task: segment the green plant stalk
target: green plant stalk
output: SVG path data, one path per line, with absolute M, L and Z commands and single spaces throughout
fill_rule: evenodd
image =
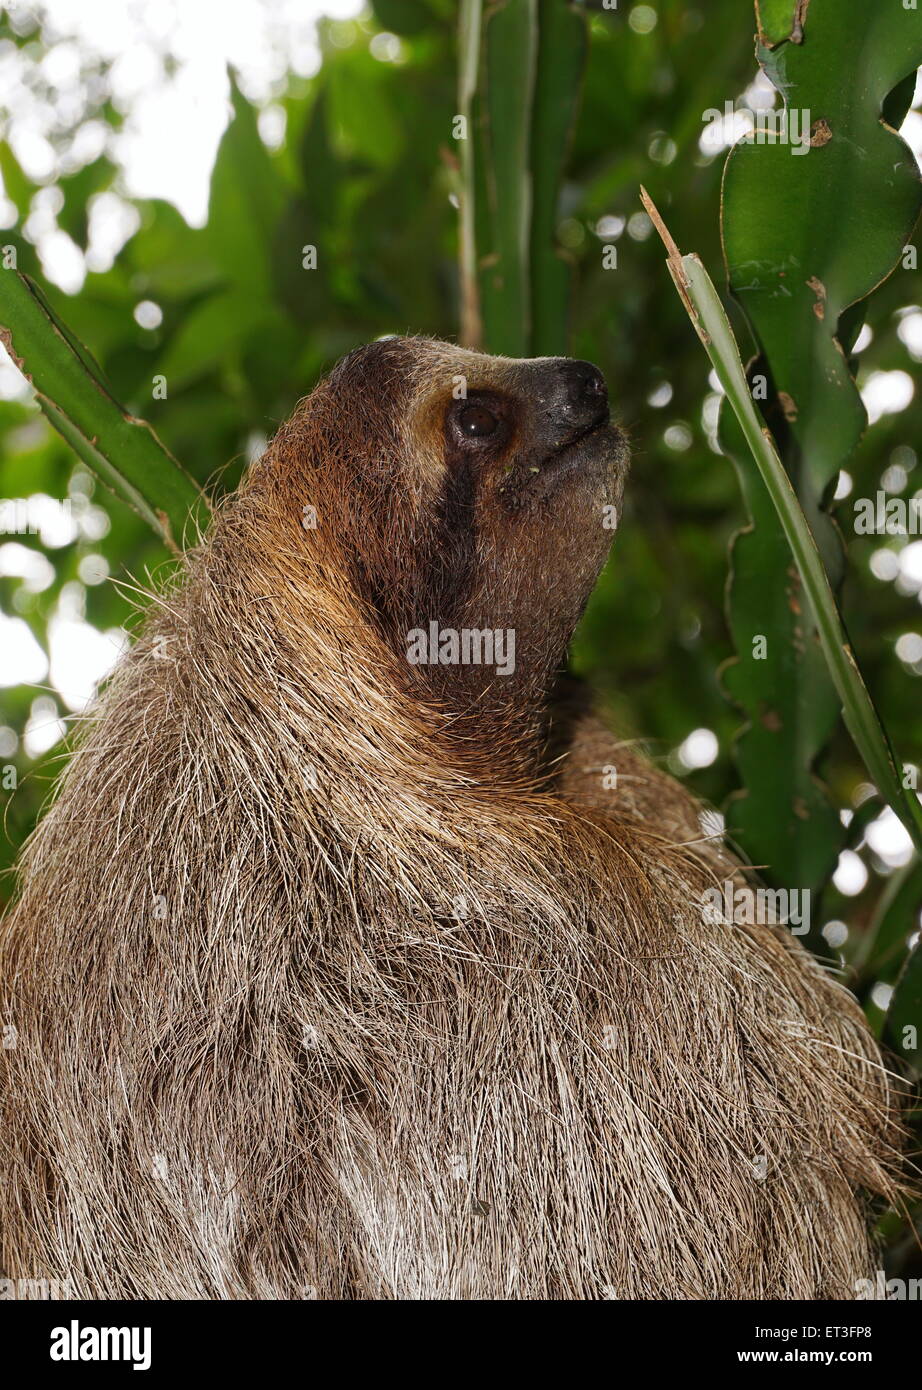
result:
M 922 853 L 922 806 L 915 794 L 903 787 L 891 746 L 853 655 L 816 543 L 769 431 L 759 418 L 748 387 L 739 349 L 721 300 L 698 255 L 681 255 L 645 190 L 643 200 L 667 248 L 670 274 L 742 429 L 782 525 L 810 603 L 827 665 L 842 703 L 844 721 L 872 779 L 910 835 L 918 852 Z
M 531 140 L 539 34 L 537 0 L 504 0 L 490 9 L 484 22 L 483 111 L 486 124 L 484 152 L 487 193 L 490 205 L 492 242 L 490 250 L 492 264 L 481 282 L 484 346 L 491 353 L 519 357 L 530 355 L 533 323 L 531 241 L 533 210 L 533 183 L 531 161 Z
M 458 109 L 465 123 L 464 139 L 460 143 L 460 208 L 459 249 L 461 292 L 461 343 L 470 348 L 479 348 L 483 339 L 479 300 L 477 253 L 475 227 L 475 187 L 473 105 L 479 67 L 482 23 L 482 0 L 461 0 L 459 19 L 459 44 Z
M 203 520 L 209 508 L 204 493 L 157 437 L 150 425 L 128 414 L 115 399 L 92 357 L 67 329 L 30 278 L 10 269 L 0 271 L 0 339 L 34 388 L 36 401 L 50 422 L 99 479 L 140 514 L 174 552 L 180 548 L 189 521 Z

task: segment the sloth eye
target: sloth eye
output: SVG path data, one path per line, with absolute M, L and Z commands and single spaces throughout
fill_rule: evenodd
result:
M 483 405 L 472 404 L 465 407 L 458 415 L 458 426 L 464 435 L 471 438 L 483 438 L 494 433 L 499 423 L 497 417 Z

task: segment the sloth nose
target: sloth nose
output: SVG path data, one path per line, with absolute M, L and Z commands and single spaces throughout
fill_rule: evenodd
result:
M 564 360 L 559 367 L 565 382 L 565 388 L 574 409 L 596 411 L 607 409 L 608 401 L 608 393 L 605 379 L 600 370 L 591 363 L 580 360 Z
M 608 418 L 608 391 L 604 376 L 591 362 L 561 358 L 555 360 L 545 379 L 545 409 L 556 430 L 565 436 L 579 435 Z

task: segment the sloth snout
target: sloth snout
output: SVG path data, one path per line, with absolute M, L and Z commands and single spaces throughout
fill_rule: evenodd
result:
M 608 391 L 604 376 L 592 363 L 580 360 L 555 359 L 546 366 L 547 378 L 542 382 L 546 417 L 552 430 L 561 442 L 575 438 L 602 423 L 608 418 Z
M 560 371 L 565 383 L 565 389 L 574 408 L 596 410 L 607 408 L 608 394 L 605 378 L 599 369 L 587 361 L 565 359 L 560 366 Z

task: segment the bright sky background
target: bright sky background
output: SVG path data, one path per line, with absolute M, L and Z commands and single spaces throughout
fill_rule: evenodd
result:
M 227 64 L 234 66 L 246 96 L 262 105 L 272 99 L 289 71 L 309 77 L 320 66 L 315 24 L 320 14 L 342 19 L 354 17 L 364 8 L 359 0 L 154 0 L 41 0 L 39 7 L 53 36 L 42 64 L 49 79 L 60 85 L 61 104 L 72 110 L 82 54 L 94 54 L 113 63 L 110 78 L 113 102 L 126 114 L 125 130 L 117 136 L 112 151 L 125 170 L 125 191 L 134 196 L 170 198 L 196 226 L 205 221 L 209 175 L 215 151 L 229 116 Z M 0 66 L 2 104 L 13 116 L 11 133 L 15 151 L 29 174 L 40 177 L 53 167 L 54 156 L 46 137 L 50 113 L 37 107 L 17 78 L 17 56 L 12 52 Z M 165 55 L 175 64 L 175 72 L 165 81 L 161 63 Z

